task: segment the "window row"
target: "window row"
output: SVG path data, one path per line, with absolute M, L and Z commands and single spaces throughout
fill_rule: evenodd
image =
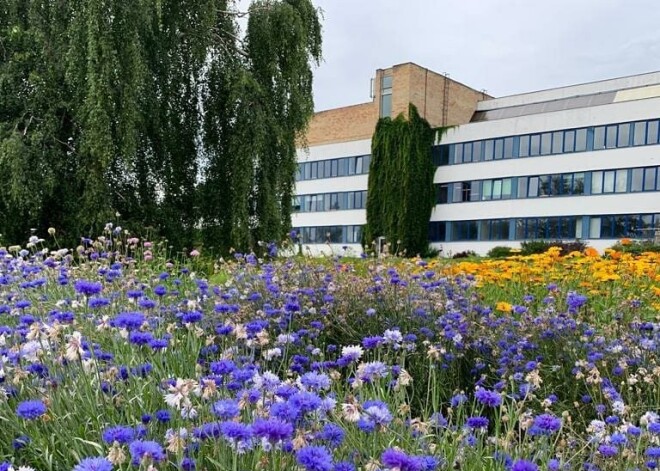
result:
M 648 191 L 660 191 L 660 167 L 652 167 L 583 172 L 533 176 L 528 176 L 449 183 L 436 185 L 436 203 L 441 204 L 474 201 L 481 201 L 507 199 L 517 199 L 556 196 L 589 195 L 608 193 L 626 193 Z
M 371 156 L 369 155 L 358 156 L 299 163 L 295 178 L 299 181 L 338 177 L 364 174 L 368 174 Z
M 298 234 L 300 242 L 304 244 L 324 244 L 328 243 L 347 244 L 357 244 L 361 243 L 362 235 L 362 226 L 356 225 L 349 226 L 328 226 L 306 227 L 294 228 Z
M 660 213 L 658 214 L 644 214 L 544 217 L 460 221 L 434 222 L 429 223 L 429 241 L 434 242 L 520 240 L 543 239 L 549 240 L 566 239 L 613 239 L 627 237 L 642 239 L 652 239 L 655 235 L 656 231 L 660 231 Z M 582 228 L 588 228 L 588 232 Z
M 650 120 L 600 126 L 596 126 L 523 135 L 435 146 L 433 150 L 433 159 L 436 166 L 506 159 L 580 152 L 635 146 L 654 145 L 660 143 L 660 119 Z
M 293 212 L 318 212 L 339 210 L 366 209 L 367 191 L 355 191 L 353 192 L 341 192 L 306 195 L 299 195 L 294 198 L 293 207 Z

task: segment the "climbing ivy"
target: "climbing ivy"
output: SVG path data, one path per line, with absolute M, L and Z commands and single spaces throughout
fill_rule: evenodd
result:
M 409 104 L 408 120 L 401 114 L 394 119 L 387 117 L 378 120 L 372 140 L 372 154 L 369 175 L 367 206 L 366 244 L 376 246 L 378 237 L 385 237 L 393 253 L 409 256 L 424 255 L 428 249 L 428 225 L 435 199 L 433 179 L 435 169 L 431 157 L 431 148 L 437 136 L 444 134 L 446 128 L 432 128 L 427 121 L 420 116 L 415 106 Z

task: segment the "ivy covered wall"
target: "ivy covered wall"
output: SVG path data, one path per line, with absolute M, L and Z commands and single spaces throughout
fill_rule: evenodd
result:
M 394 119 L 387 117 L 378 120 L 372 140 L 372 157 L 370 165 L 367 204 L 367 224 L 365 232 L 366 250 L 377 249 L 378 237 L 384 236 L 390 245 L 390 252 L 406 256 L 425 255 L 428 250 L 428 224 L 435 201 L 433 182 L 435 168 L 432 162 L 431 150 L 438 132 L 441 137 L 447 128 L 432 128 L 427 121 L 420 116 L 415 106 L 409 104 L 408 120 L 402 113 Z

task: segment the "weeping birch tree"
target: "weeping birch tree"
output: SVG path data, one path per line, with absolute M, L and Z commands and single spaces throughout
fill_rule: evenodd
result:
M 70 240 L 96 233 L 106 222 L 116 220 L 136 231 L 150 228 L 179 248 L 200 242 L 219 250 L 254 248 L 259 241 L 280 240 L 289 228 L 296 162 L 295 148 L 313 112 L 312 67 L 321 59 L 321 28 L 318 13 L 310 0 L 254 0 L 247 11 L 239 11 L 234 1 L 224 0 L 5 0 L 0 6 L 0 232 L 6 240 L 23 242 L 32 228 L 43 234 L 51 226 Z

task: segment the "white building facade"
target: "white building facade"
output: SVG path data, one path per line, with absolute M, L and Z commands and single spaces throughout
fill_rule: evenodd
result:
M 429 241 L 446 256 L 469 250 L 483 255 L 496 246 L 518 247 L 524 240 L 584 240 L 592 247 L 603 250 L 622 238 L 652 239 L 660 229 L 660 72 L 479 101 L 469 122 L 452 127 L 433 150 L 437 199 L 429 223 Z M 366 195 L 371 145 L 370 138 L 308 146 L 300 151 L 293 225 L 298 230 L 303 244 L 310 253 L 341 253 L 347 249 L 360 254 L 362 227 L 366 222 Z

